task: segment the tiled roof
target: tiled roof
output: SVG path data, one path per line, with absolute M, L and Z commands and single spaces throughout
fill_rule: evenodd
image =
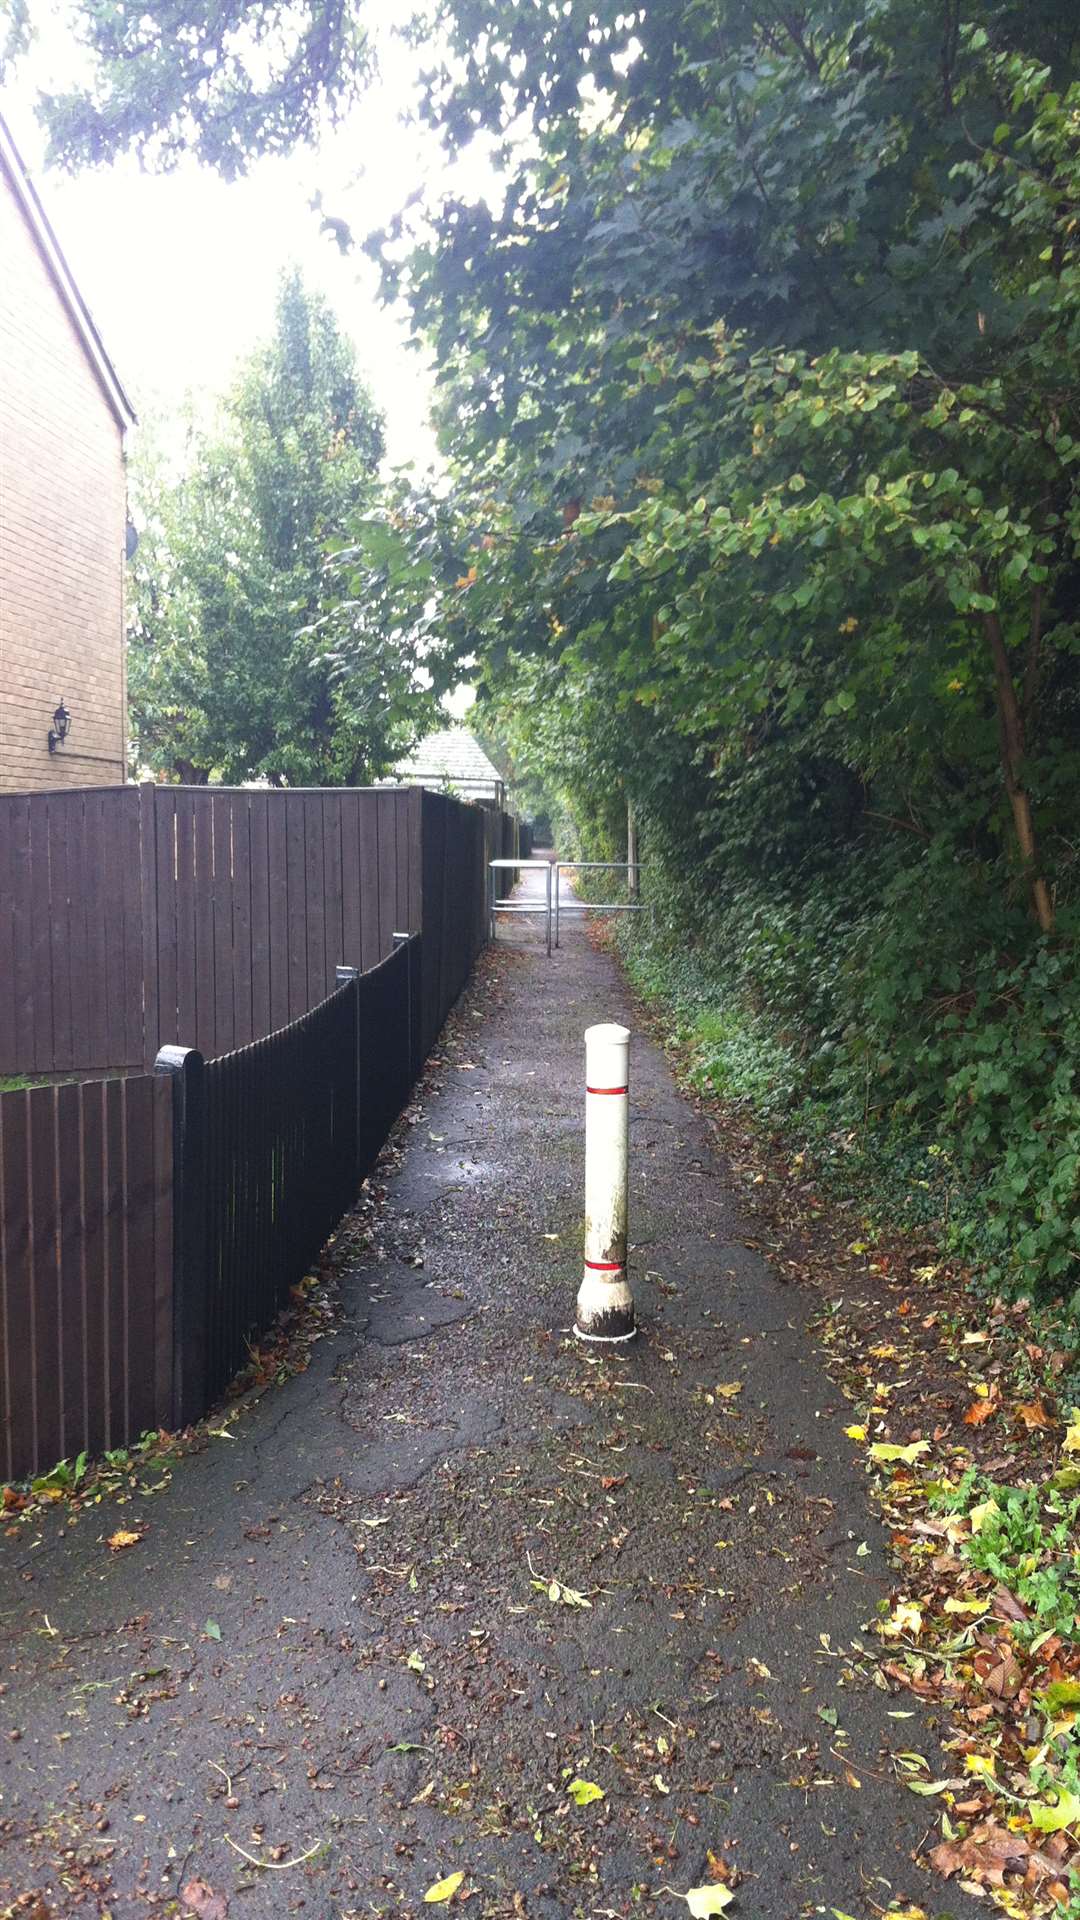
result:
M 448 785 L 470 796 L 494 797 L 504 784 L 503 778 L 472 734 L 464 727 L 450 727 L 430 735 L 418 744 L 411 754 L 394 767 L 394 778 L 399 782 L 437 788 Z

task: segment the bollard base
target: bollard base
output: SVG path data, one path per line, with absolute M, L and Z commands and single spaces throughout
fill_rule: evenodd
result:
M 618 1274 L 616 1278 L 603 1278 L 587 1269 L 581 1284 L 576 1303 L 575 1337 L 591 1343 L 606 1344 L 625 1342 L 635 1337 L 637 1330 L 633 1297 L 624 1272 Z
M 620 1344 L 629 1342 L 637 1337 L 638 1330 L 635 1324 L 628 1331 L 616 1333 L 600 1333 L 584 1330 L 576 1324 L 573 1329 L 575 1338 L 581 1341 L 592 1344 Z

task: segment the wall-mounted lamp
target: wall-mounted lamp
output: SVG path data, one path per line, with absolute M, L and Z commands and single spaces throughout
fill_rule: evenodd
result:
M 64 705 L 63 696 L 53 714 L 53 727 L 49 730 L 47 738 L 49 754 L 52 754 L 67 738 L 71 723 L 71 715 Z

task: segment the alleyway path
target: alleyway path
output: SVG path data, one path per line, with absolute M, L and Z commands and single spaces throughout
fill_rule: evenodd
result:
M 600 1359 L 569 1340 L 582 1237 L 583 1029 L 597 1019 L 635 1020 L 616 966 L 573 925 L 550 960 L 523 920 L 485 959 L 448 1029 L 390 1184 L 377 1247 L 348 1279 L 342 1329 L 315 1347 L 311 1366 L 177 1465 L 171 1486 L 134 1508 L 106 1506 L 6 1542 L 0 1594 L 0 1902 L 37 1890 L 44 1914 L 264 1916 L 420 1915 L 431 1883 L 459 1872 L 470 1916 L 685 1915 L 679 1892 L 710 1880 L 709 1850 L 739 1874 L 732 1920 L 791 1920 L 814 1912 L 868 1920 L 898 1902 L 958 1915 L 975 1909 L 912 1864 L 935 1810 L 894 1781 L 888 1750 L 935 1750 L 923 1720 L 873 1686 L 858 1651 L 886 1586 L 883 1559 L 839 1399 L 816 1358 L 806 1324 L 815 1306 L 747 1247 L 728 1180 L 657 1049 L 636 1035 L 632 1045 L 632 1269 L 644 1334 L 633 1350 Z M 110 1555 L 105 1537 L 136 1520 L 147 1529 L 138 1548 Z M 565 1789 L 573 1778 L 596 1783 L 605 1797 L 579 1807 Z

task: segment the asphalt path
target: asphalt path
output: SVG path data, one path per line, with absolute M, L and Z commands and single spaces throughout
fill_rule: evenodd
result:
M 729 1175 L 659 1050 L 637 1032 L 631 1047 L 631 1266 L 642 1336 L 612 1358 L 583 1349 L 570 1335 L 582 1246 L 584 1028 L 601 1019 L 637 1023 L 615 961 L 564 921 L 562 948 L 548 960 L 535 923 L 517 919 L 482 961 L 427 1070 L 392 1170 L 375 1240 L 346 1276 L 339 1329 L 314 1347 L 310 1367 L 216 1429 L 147 1500 L 15 1531 L 0 1568 L 0 1911 L 45 1915 L 362 1916 L 420 1916 L 433 1883 L 461 1874 L 451 1907 L 479 1916 L 685 1915 L 687 1890 L 727 1879 L 732 1920 L 862 1919 L 914 1905 L 930 1916 L 974 1914 L 975 1904 L 920 1870 L 913 1856 L 936 1835 L 936 1806 L 902 1784 L 912 1750 L 942 1772 L 932 1727 L 910 1695 L 891 1696 L 876 1679 L 874 1624 L 889 1578 L 846 1408 L 812 1344 L 817 1296 L 786 1284 L 747 1240 Z M 138 1547 L 110 1553 L 107 1536 L 138 1524 Z

